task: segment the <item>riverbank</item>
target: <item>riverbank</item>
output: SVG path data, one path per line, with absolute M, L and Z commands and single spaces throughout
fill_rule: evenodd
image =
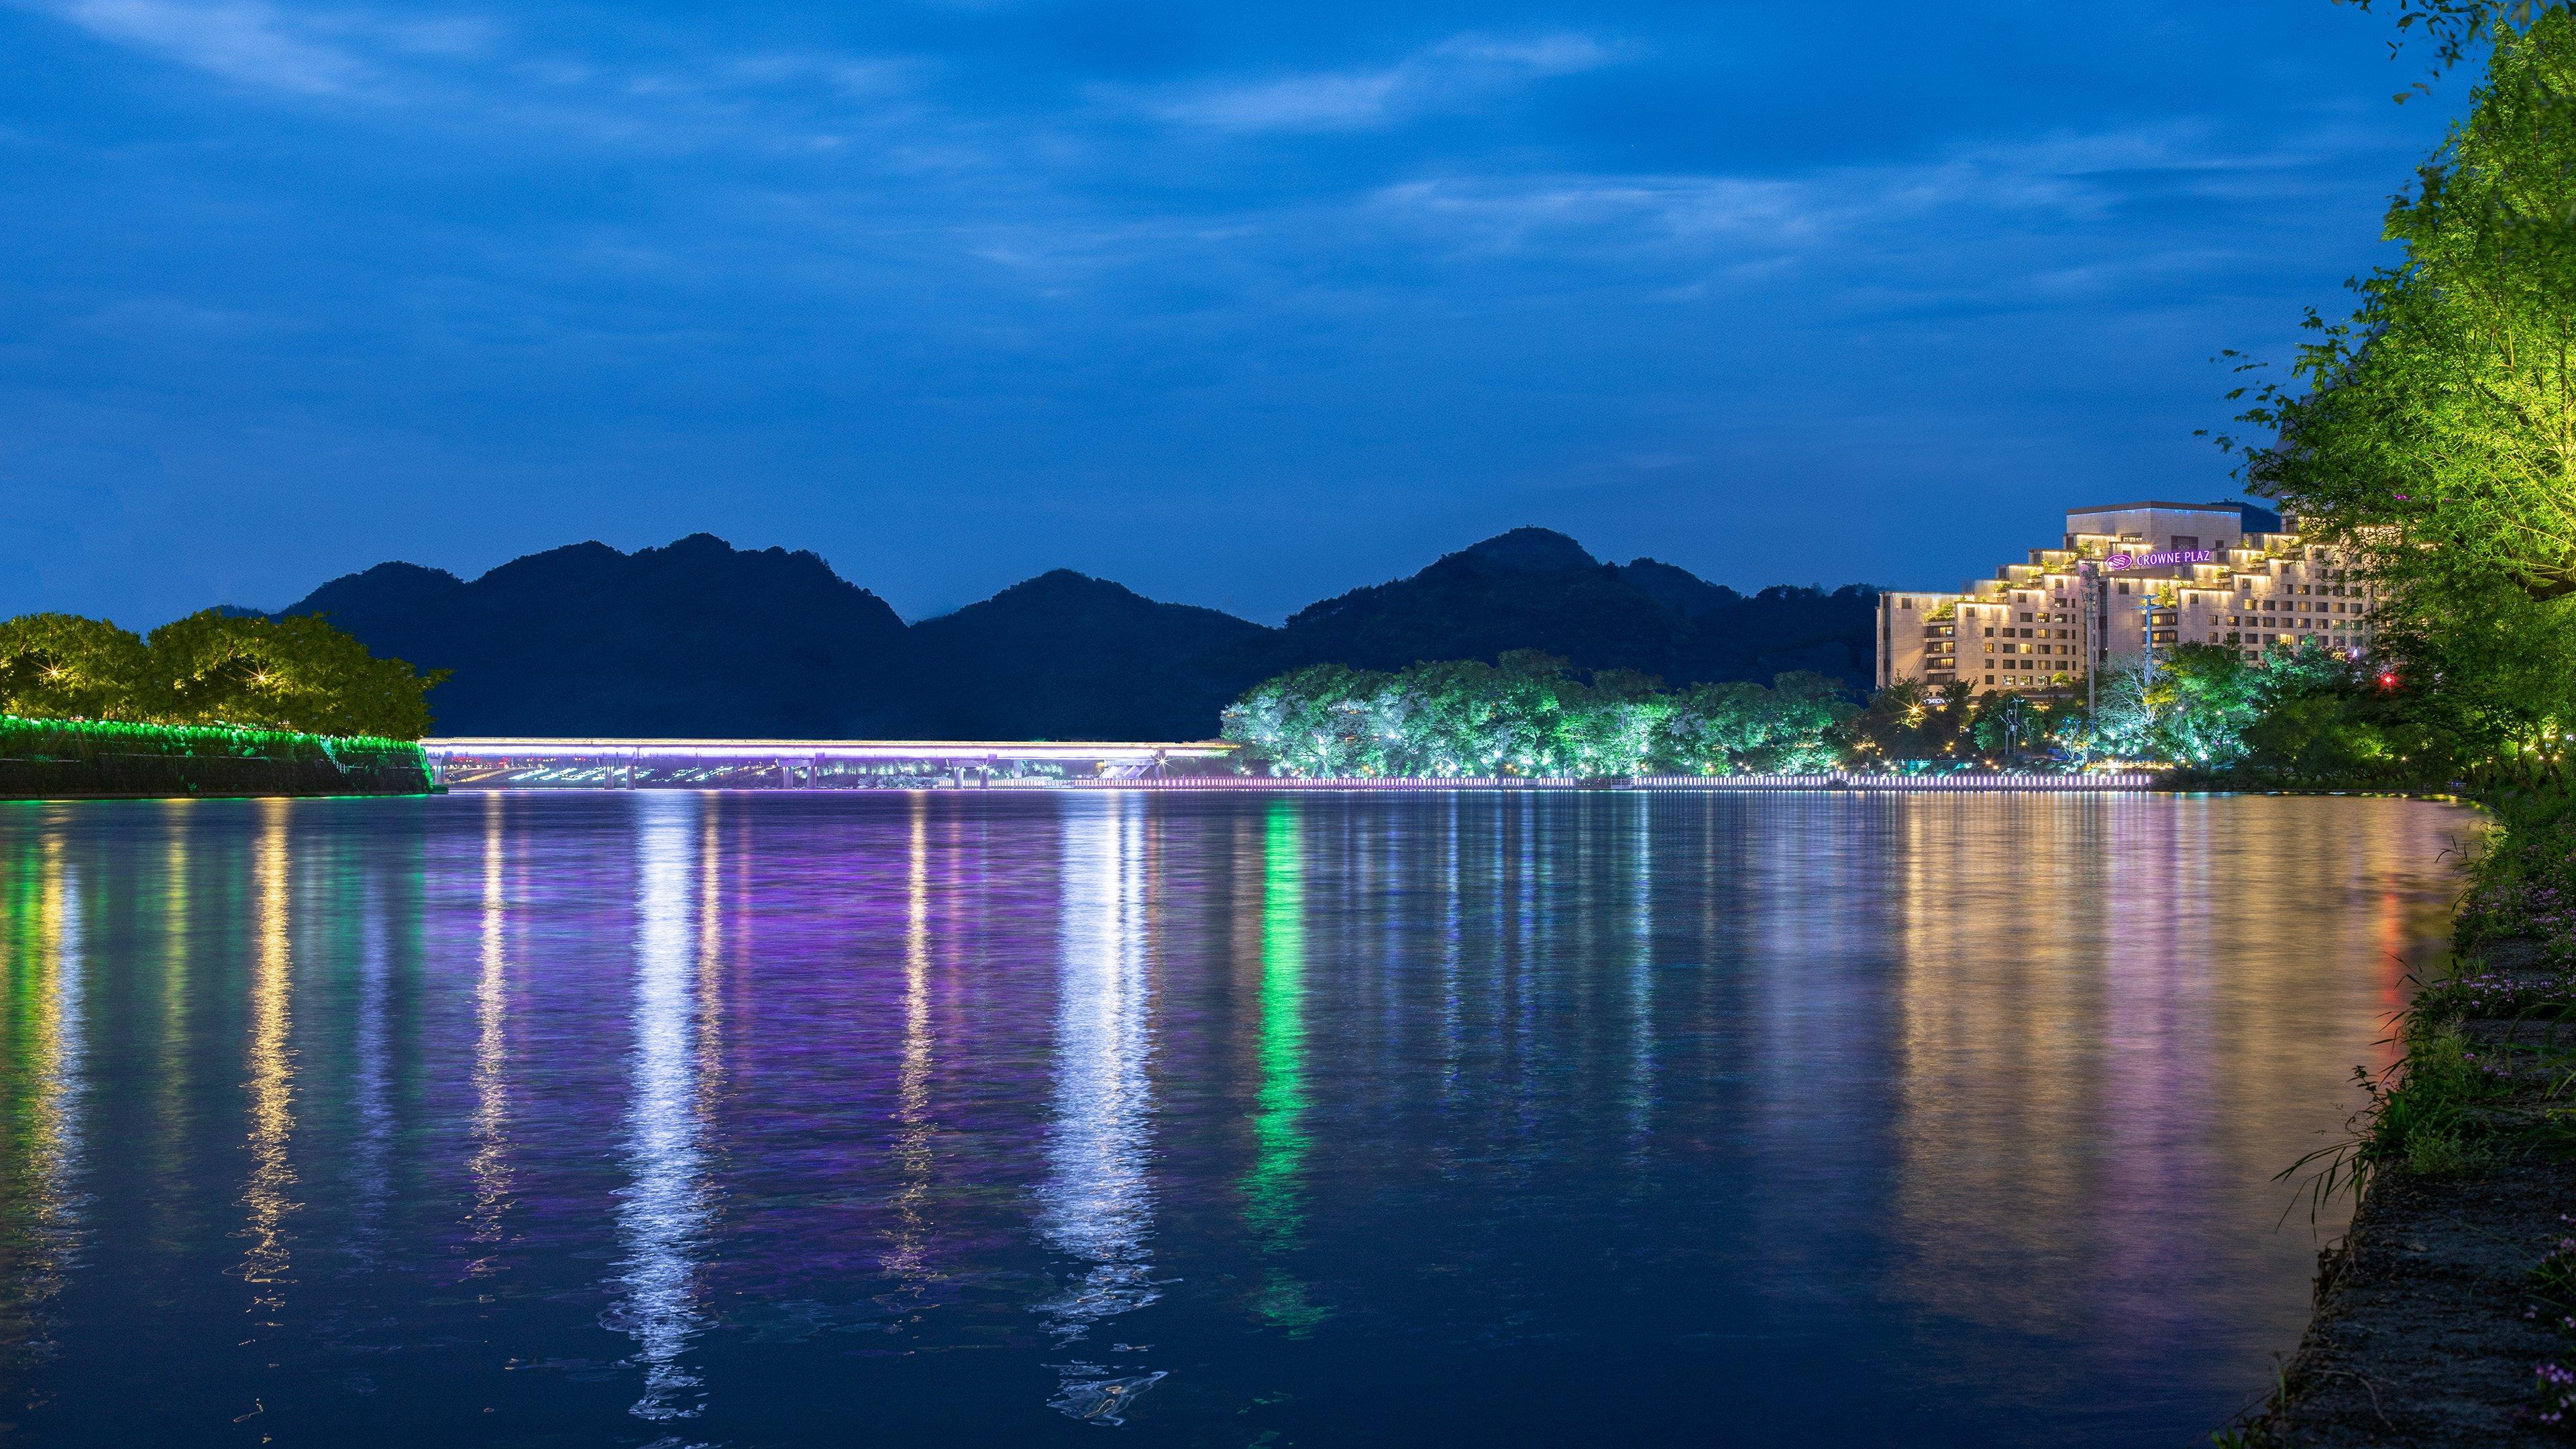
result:
M 2422 990 L 2401 1025 L 2406 1058 L 2377 1084 L 2349 1142 L 2318 1161 L 2320 1190 L 2359 1189 L 2361 1196 L 2346 1236 L 2320 1255 L 2313 1321 L 2269 1401 L 2217 1438 L 2249 1446 L 2530 1445 L 2564 1442 L 2576 1425 L 2576 1196 L 2576 1129 L 2566 1091 L 2576 1062 L 2576 944 L 2567 932 L 2576 891 L 2576 814 L 2563 802 L 2508 805 L 2498 839 L 2476 864 L 2460 916 L 2456 962 Z
M 143 725 L 112 722 L 35 720 L 0 715 L 0 800 L 385 795 L 423 794 L 435 788 L 427 759 L 417 744 L 386 739 L 326 736 L 274 730 Z
M 1598 790 L 1985 792 L 2136 792 L 2156 788 L 2155 776 L 2140 774 L 2001 774 L 1882 775 L 1833 773 L 1573 777 L 1569 776 L 1315 777 L 1204 774 L 1151 777 L 1051 780 L 1048 787 L 1190 791 L 1282 792 L 1565 791 Z

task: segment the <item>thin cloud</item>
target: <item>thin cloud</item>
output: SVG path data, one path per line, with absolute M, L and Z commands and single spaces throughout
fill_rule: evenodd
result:
M 2298 151 L 2241 151 L 2218 146 L 2195 127 L 2165 126 L 2082 135 L 2053 135 L 2010 145 L 1964 148 L 1919 162 L 1829 169 L 1785 176 L 1677 174 L 1575 174 L 1421 179 L 1380 188 L 1372 201 L 1390 221 L 1468 252 L 1593 254 L 1706 249 L 1791 252 L 1842 245 L 1858 234 L 1916 226 L 1946 216 L 1999 220 L 2040 215 L 2088 222 L 2106 217 L 2139 188 L 2176 178 L 2287 171 L 2317 159 Z
M 1620 50 L 1581 33 L 1557 33 L 1526 37 L 1499 37 L 1477 34 L 1452 37 L 1389 66 L 1300 73 L 1260 80 L 1213 82 L 1146 92 L 1100 92 L 1107 98 L 1170 124 L 1232 132 L 1359 131 L 1395 124 L 1416 115 L 1473 104 L 1497 90 L 1532 81 L 1604 68 L 1621 60 Z
M 151 51 L 172 60 L 237 82 L 302 94 L 323 95 L 348 93 L 377 78 L 377 69 L 349 50 L 316 36 L 271 5 L 255 3 L 186 4 L 171 0 L 69 0 L 40 8 L 103 39 Z
M 515 46 L 503 24 L 471 13 L 427 16 L 360 7 L 292 11 L 258 0 L 0 0 L 25 5 L 116 45 L 272 93 L 359 103 L 384 114 L 434 117 L 440 126 L 485 124 L 604 143 L 687 148 L 721 136 L 759 147 L 826 149 L 846 142 L 836 131 L 873 121 L 928 68 L 910 59 L 814 53 L 691 54 L 671 64 L 605 63 L 589 55 Z

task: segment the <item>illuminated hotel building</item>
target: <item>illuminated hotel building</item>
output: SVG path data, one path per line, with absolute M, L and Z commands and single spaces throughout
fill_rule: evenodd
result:
M 2369 646 L 2373 586 L 2355 581 L 2339 550 L 2304 543 L 2273 514 L 2251 504 L 2141 502 L 2069 510 L 2061 547 L 2030 549 L 2026 563 L 2008 564 L 1957 593 L 1885 591 L 1879 601 L 1876 685 L 1883 688 L 1909 678 L 1929 685 L 2045 692 L 2081 685 L 2088 667 L 2147 649 L 2163 652 L 2185 643 L 2235 647 L 2251 662 L 2265 649 L 2289 649 L 2310 641 L 2358 654 Z

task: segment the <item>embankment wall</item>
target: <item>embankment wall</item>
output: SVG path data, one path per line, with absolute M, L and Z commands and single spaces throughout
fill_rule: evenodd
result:
M 399 795 L 427 793 L 434 787 L 428 761 L 417 744 L 381 739 L 331 737 L 272 730 L 141 725 L 113 722 L 29 720 L 0 715 L 0 799 L 159 798 L 269 796 Z

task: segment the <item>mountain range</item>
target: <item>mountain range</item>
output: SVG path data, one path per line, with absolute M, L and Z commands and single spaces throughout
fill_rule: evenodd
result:
M 1112 582 L 1056 569 L 952 613 L 908 625 L 876 594 L 843 579 L 811 551 L 739 550 L 706 533 L 627 554 L 593 541 L 522 557 L 468 580 L 446 571 L 393 561 L 326 583 L 278 615 L 321 614 L 380 654 L 452 674 L 429 699 L 440 734 L 1018 739 L 1193 739 L 1215 734 L 1219 711 L 1253 683 L 1287 669 L 1326 662 L 1389 670 L 1425 660 L 1491 659 L 1512 648 L 1543 648 L 1581 669 L 1637 668 L 1677 685 L 1813 670 L 1864 687 L 1871 671 L 1876 590 L 1774 587 L 1747 595 L 1650 558 L 1608 565 L 1559 532 L 1523 527 L 1443 557 L 1415 574 L 1308 605 L 1276 629 L 1208 608 L 1152 601 Z

